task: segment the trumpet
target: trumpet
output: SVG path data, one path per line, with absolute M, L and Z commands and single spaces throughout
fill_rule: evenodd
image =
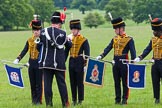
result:
M 38 37 L 36 37 L 34 41 L 36 44 L 40 43 L 40 38 Z

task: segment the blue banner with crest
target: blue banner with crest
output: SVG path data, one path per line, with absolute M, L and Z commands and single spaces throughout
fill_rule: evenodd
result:
M 10 66 L 6 64 L 5 65 L 5 69 L 8 77 L 9 83 L 10 85 L 21 88 L 24 88 L 24 85 L 22 76 L 21 72 L 21 68 L 17 68 Z
M 87 69 L 85 73 L 84 79 L 84 83 L 90 85 L 100 87 L 104 86 L 103 85 L 104 77 L 105 63 L 101 61 L 96 60 L 89 58 L 87 64 Z
M 128 87 L 131 88 L 137 89 L 141 89 L 145 88 L 145 78 L 146 74 L 145 69 L 146 71 L 146 65 L 144 64 L 127 64 L 128 68 Z

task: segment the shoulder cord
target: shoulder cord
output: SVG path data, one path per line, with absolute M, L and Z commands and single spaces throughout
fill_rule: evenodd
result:
M 56 47 L 54 48 L 54 66 L 56 68 L 57 65 L 57 62 L 56 62 Z M 52 27 L 52 37 L 55 43 L 56 44 L 55 37 L 54 37 L 54 28 Z M 56 45 L 57 46 L 57 45 Z
M 63 37 L 65 35 L 62 34 L 58 34 L 60 35 L 56 36 L 56 39 L 54 35 L 53 36 L 54 32 L 54 28 L 52 26 L 52 36 L 54 43 L 58 49 L 60 49 L 64 48 L 64 45 L 66 42 L 66 37 L 65 40 L 63 43 L 63 44 L 59 45 L 57 42 L 57 40 L 59 37 Z M 48 33 L 47 28 L 45 28 L 45 34 L 47 39 L 52 41 Z
M 46 48 L 45 57 L 43 63 L 43 68 L 45 66 L 46 56 L 47 58 L 48 46 L 48 40 L 46 38 Z

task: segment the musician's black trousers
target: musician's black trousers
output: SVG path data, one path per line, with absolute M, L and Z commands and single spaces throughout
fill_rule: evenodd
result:
M 77 100 L 81 101 L 84 100 L 84 86 L 83 82 L 84 74 L 84 61 L 82 57 L 74 58 L 71 57 L 69 61 L 69 71 L 70 81 L 71 89 L 72 97 L 72 101 L 77 101 Z M 77 97 L 78 95 L 78 99 Z
M 154 98 L 159 99 L 160 99 L 160 78 L 162 78 L 162 60 L 155 60 L 155 62 L 152 66 L 151 73 L 152 78 L 152 82 L 153 88 Z
M 128 97 L 128 94 L 129 90 L 127 86 L 127 65 L 122 63 L 123 62 L 119 61 L 115 63 L 113 67 L 113 75 L 115 86 L 115 92 L 116 98 L 115 96 L 115 101 L 120 102 L 121 100 L 121 81 L 122 79 L 122 84 L 123 92 L 122 99 L 126 99 L 127 101 Z
M 29 61 L 29 65 L 30 65 L 28 69 L 29 77 L 30 82 L 31 90 L 32 103 L 35 104 L 42 104 L 42 72 L 39 68 L 38 70 L 38 60 L 31 60 Z
M 46 106 L 53 106 L 52 97 L 53 99 L 52 84 L 54 75 L 55 75 L 59 91 L 61 97 L 62 105 L 65 106 L 66 106 L 67 103 L 68 105 L 68 98 L 67 87 L 65 81 L 65 71 L 59 71 L 51 69 L 43 69 L 44 75 L 44 88 L 45 96 Z

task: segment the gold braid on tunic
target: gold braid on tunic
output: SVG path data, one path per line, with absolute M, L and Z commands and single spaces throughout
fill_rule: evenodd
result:
M 31 59 L 38 59 L 39 50 L 38 52 L 37 48 L 37 44 L 33 41 L 35 41 L 35 37 L 33 35 L 32 37 L 28 39 L 28 43 L 29 45 L 28 49 L 30 56 Z
M 119 36 L 115 36 L 113 39 L 113 43 L 114 53 L 115 56 L 122 56 L 122 53 L 124 49 L 127 44 L 131 39 L 130 37 L 126 35 L 122 37 L 118 35 Z
M 70 56 L 74 58 L 78 57 L 80 49 L 82 45 L 86 39 L 86 38 L 81 35 L 77 36 L 72 36 L 72 48 L 70 50 Z
M 156 59 L 162 59 L 162 39 L 157 37 L 152 37 L 152 44 L 153 54 L 153 58 Z

